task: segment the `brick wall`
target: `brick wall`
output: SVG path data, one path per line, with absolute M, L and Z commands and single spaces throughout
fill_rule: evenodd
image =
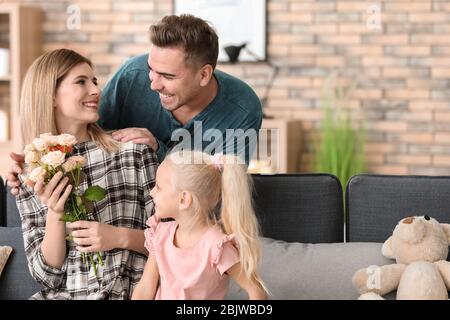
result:
M 172 12 L 172 1 L 162 0 L 76 0 L 70 1 L 58 0 L 7 0 L 13 2 L 25 3 L 41 7 L 44 12 L 44 51 L 62 47 L 66 47 L 74 49 L 90 58 L 94 62 L 100 85 L 103 85 L 119 66 L 127 59 L 135 55 L 147 52 L 149 48 L 149 44 L 147 31 L 149 26 L 163 16 Z M 78 11 L 80 19 L 76 19 Z
M 303 120 L 304 148 L 301 167 L 303 171 L 311 170 L 312 148 L 322 116 L 319 100 L 321 89 L 327 76 L 335 71 L 340 71 L 342 82 L 357 78 L 359 82 L 348 103 L 357 117 L 365 120 L 367 131 L 366 155 L 370 171 L 376 173 L 411 174 L 450 174 L 450 34 L 450 2 L 427 0 L 351 1 L 337 0 L 268 0 L 268 57 L 272 64 L 279 66 L 279 73 L 270 91 L 265 113 L 272 116 L 299 119 Z M 107 79 L 127 57 L 148 51 L 147 29 L 149 25 L 172 11 L 172 1 L 154 0 L 88 0 L 58 1 L 25 0 L 16 2 L 32 3 L 45 9 L 45 50 L 66 46 L 82 51 L 93 60 L 102 85 Z M 267 63 L 242 63 L 237 65 L 222 64 L 218 67 L 250 83 L 260 96 L 264 95 L 272 70 Z M 67 29 L 68 9 L 69 4 L 77 4 L 81 10 L 81 29 L 71 30 Z M 373 28 L 373 4 L 380 9 L 381 30 Z

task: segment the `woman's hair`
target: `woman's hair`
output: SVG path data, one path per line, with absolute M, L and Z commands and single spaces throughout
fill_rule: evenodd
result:
M 187 65 L 191 67 L 197 68 L 209 63 L 214 68 L 216 67 L 219 50 L 218 36 L 214 29 L 205 21 L 199 18 L 189 14 L 183 14 L 181 15 L 172 15 L 166 16 L 156 24 L 151 26 L 149 30 L 149 34 L 151 43 L 160 48 L 173 47 L 181 46 L 185 52 L 185 60 Z
M 42 133 L 50 132 L 55 135 L 62 133 L 57 131 L 54 110 L 54 100 L 58 87 L 72 68 L 81 63 L 86 63 L 92 68 L 91 61 L 72 50 L 66 49 L 58 49 L 46 53 L 37 58 L 28 69 L 23 81 L 20 102 L 21 126 L 23 143 L 28 144 Z M 88 125 L 88 134 L 91 140 L 101 148 L 107 152 L 116 152 L 119 146 L 118 142 L 108 135 L 94 122 Z
M 172 178 L 174 186 L 177 191 L 187 191 L 193 196 L 193 209 L 194 215 L 192 223 L 205 222 L 209 225 L 219 224 L 225 234 L 233 234 L 240 253 L 241 270 L 246 276 L 255 281 L 267 292 L 267 289 L 259 275 L 258 270 L 262 254 L 259 226 L 253 207 L 252 194 L 252 181 L 246 170 L 245 164 L 240 164 L 239 159 L 234 155 L 221 155 L 223 166 L 219 167 L 208 154 L 197 151 L 184 151 L 173 151 L 166 156 L 172 171 Z

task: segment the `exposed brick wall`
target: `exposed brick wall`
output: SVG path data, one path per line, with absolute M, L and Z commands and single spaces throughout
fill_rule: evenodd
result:
M 149 26 L 163 16 L 172 12 L 172 1 L 162 0 L 155 1 L 149 0 L 74 0 L 70 1 L 58 0 L 18 0 L 14 2 L 26 3 L 41 7 L 44 12 L 44 51 L 62 47 L 69 47 L 82 53 L 91 59 L 95 65 L 100 85 L 105 84 L 107 80 L 125 60 L 135 55 L 147 52 L 149 48 L 149 44 L 147 31 Z M 79 28 L 74 17 L 74 12 L 71 5 L 80 11 Z
M 450 2 L 427 0 L 352 1 L 334 0 L 268 0 L 268 59 L 281 68 L 270 92 L 265 112 L 270 116 L 302 119 L 304 132 L 302 166 L 303 171 L 311 170 L 312 148 L 322 116 L 319 100 L 324 81 L 331 72 L 341 69 L 343 82 L 359 77 L 360 81 L 349 102 L 349 106 L 355 111 L 355 117 L 365 119 L 367 130 L 366 154 L 370 171 L 375 173 L 414 174 L 450 174 Z M 18 0 L 15 2 L 32 3 L 45 9 L 45 49 L 68 46 L 83 52 L 94 61 L 101 86 L 126 58 L 148 50 L 147 30 L 149 25 L 172 11 L 172 0 L 78 0 L 68 1 Z M 219 68 L 238 76 L 251 85 L 262 98 L 272 70 L 267 63 L 243 63 L 234 65 L 220 64 Z M 66 24 L 68 17 L 67 8 L 71 4 L 78 4 L 81 10 L 81 29 L 68 31 Z M 368 28 L 367 22 L 371 14 L 368 10 L 371 4 L 379 4 L 381 11 L 382 30 Z
M 305 146 L 301 166 L 303 171 L 311 170 L 313 141 L 317 138 L 317 131 L 322 115 L 319 101 L 321 88 L 327 76 L 335 70 L 340 70 L 345 80 L 358 77 L 360 81 L 349 102 L 349 106 L 355 111 L 354 118 L 364 118 L 367 130 L 366 157 L 371 173 L 450 175 L 450 35 L 450 2 L 426 0 L 396 1 L 279 1 L 268 1 L 268 53 L 272 63 L 281 66 L 280 72 L 270 93 L 266 113 L 273 116 L 299 119 L 303 121 Z M 248 66 L 227 66 L 228 71 L 239 75 L 257 88 L 260 95 L 265 89 L 261 84 L 261 67 Z M 367 23 L 372 13 L 369 9 L 372 4 L 379 4 L 382 30 L 368 28 Z

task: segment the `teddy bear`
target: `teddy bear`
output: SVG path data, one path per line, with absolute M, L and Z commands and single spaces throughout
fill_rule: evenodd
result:
M 352 278 L 353 285 L 361 295 L 358 299 L 383 299 L 382 296 L 397 289 L 396 300 L 448 300 L 448 290 L 450 290 L 450 262 L 446 261 L 450 242 L 450 224 L 439 223 L 436 219 L 426 216 L 413 216 L 402 219 L 395 228 L 392 235 L 384 243 L 382 247 L 382 253 L 385 257 L 396 260 L 396 263 L 379 267 L 375 266 L 359 269 Z

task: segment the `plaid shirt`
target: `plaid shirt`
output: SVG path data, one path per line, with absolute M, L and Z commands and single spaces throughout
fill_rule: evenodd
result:
M 17 203 L 21 216 L 24 239 L 25 249 L 31 274 L 36 280 L 44 285 L 45 289 L 33 295 L 30 299 L 128 299 L 141 277 L 147 257 L 136 252 L 123 249 L 115 249 L 102 253 L 104 266 L 98 266 L 97 277 L 94 273 L 92 266 L 86 266 L 82 259 L 81 253 L 75 249 L 73 243 L 67 243 L 67 253 L 62 269 L 57 269 L 47 265 L 41 250 L 41 245 L 44 237 L 47 209 L 34 194 L 33 192 L 22 184 L 20 194 L 17 198 Z M 155 154 L 147 145 L 128 143 L 122 144 L 119 151 L 114 154 L 109 154 L 100 149 L 91 141 L 76 144 L 72 154 L 86 157 L 87 163 L 82 169 L 86 176 L 80 187 L 81 193 L 90 185 L 98 185 L 106 189 L 107 196 L 103 200 L 95 202 L 93 212 L 89 214 L 88 220 L 97 221 L 119 227 L 126 227 L 136 229 L 146 229 L 145 222 L 153 212 L 153 202 L 149 193 L 155 182 L 155 175 L 158 163 Z

